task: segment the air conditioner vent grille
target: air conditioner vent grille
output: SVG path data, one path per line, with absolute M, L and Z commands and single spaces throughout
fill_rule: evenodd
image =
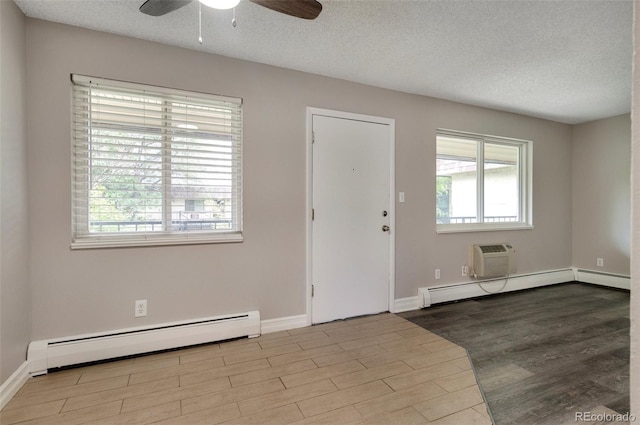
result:
M 472 249 L 471 263 L 473 271 L 472 277 L 484 279 L 491 278 L 503 277 L 513 275 L 516 271 L 516 264 L 515 251 L 512 245 L 508 243 L 503 244 L 473 245 Z
M 502 244 L 498 245 L 480 245 L 479 248 L 481 249 L 482 253 L 492 253 L 507 252 L 507 251 L 506 247 Z

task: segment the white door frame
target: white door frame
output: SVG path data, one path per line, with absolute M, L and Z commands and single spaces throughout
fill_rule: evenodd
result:
M 391 229 L 389 233 L 389 312 L 395 312 L 395 212 L 395 119 L 351 113 L 312 107 L 307 107 L 306 140 L 306 154 L 307 158 L 306 169 L 306 260 L 306 315 L 307 325 L 312 325 L 312 256 L 313 228 L 312 220 L 313 198 L 313 151 L 312 147 L 313 139 L 313 122 L 312 117 L 316 115 L 389 125 L 390 131 L 390 142 L 389 163 L 390 167 L 389 186 L 389 208 L 390 216 L 389 225 Z

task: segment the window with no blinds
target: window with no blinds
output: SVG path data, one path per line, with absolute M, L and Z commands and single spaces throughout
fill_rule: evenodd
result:
M 436 223 L 438 232 L 448 232 L 532 228 L 532 142 L 523 140 L 459 132 L 448 130 L 438 130 L 436 142 Z
M 227 242 L 240 242 L 242 237 L 242 103 L 239 99 L 73 75 L 72 80 L 73 171 L 72 248 Z

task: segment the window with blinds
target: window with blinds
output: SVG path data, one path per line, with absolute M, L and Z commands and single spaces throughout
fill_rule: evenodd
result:
M 72 75 L 73 185 L 72 208 L 73 248 L 219 242 L 237 242 L 242 240 L 242 101 L 238 99 Z

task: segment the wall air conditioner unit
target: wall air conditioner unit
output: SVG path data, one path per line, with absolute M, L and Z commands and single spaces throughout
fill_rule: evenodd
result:
M 473 276 L 480 279 L 504 277 L 512 275 L 517 271 L 515 251 L 511 244 L 507 243 L 501 244 L 476 244 L 472 246 L 472 258 Z

